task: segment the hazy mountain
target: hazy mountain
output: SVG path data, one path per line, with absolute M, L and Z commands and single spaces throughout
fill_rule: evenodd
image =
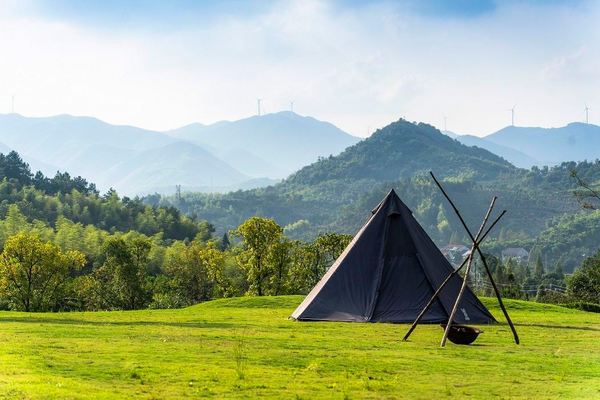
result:
M 161 146 L 174 142 L 174 139 L 160 133 L 130 126 L 112 125 L 91 117 L 81 117 L 65 115 L 37 118 L 26 117 L 16 114 L 5 114 L 0 116 L 0 141 L 24 155 L 31 155 L 41 160 L 55 164 L 63 163 L 65 159 L 76 157 L 83 147 L 104 145 L 127 149 L 144 150 Z
M 227 186 L 219 186 L 209 185 L 199 186 L 181 185 L 181 189 L 182 193 L 197 193 L 217 195 L 238 191 L 245 191 L 258 188 L 262 188 L 274 185 L 281 181 L 268 178 L 251 178 L 240 183 Z M 172 195 L 176 192 L 176 188 L 172 184 L 167 186 L 163 186 L 149 187 L 146 189 L 140 191 L 140 194 L 145 195 L 152 195 L 157 193 L 161 195 Z
M 286 111 L 260 116 L 255 116 L 232 122 L 224 121 L 211 125 L 193 124 L 167 132 L 171 136 L 192 141 L 214 151 L 216 155 L 245 173 L 254 176 L 267 176 L 273 178 L 282 178 L 319 158 L 337 154 L 349 146 L 359 141 L 359 139 L 344 132 L 332 124 Z
M 242 184 L 251 178 L 235 169 L 200 146 L 153 131 L 127 126 L 112 125 L 94 118 L 63 115 L 53 117 L 31 118 L 16 114 L 0 115 L 0 141 L 9 149 L 18 151 L 34 170 L 40 169 L 51 176 L 59 169 L 74 175 L 80 175 L 93 182 L 103 191 L 113 186 L 121 193 L 131 195 L 157 187 L 174 187 L 178 184 L 194 187 L 229 186 Z
M 460 135 L 454 132 L 446 130 L 440 130 L 440 132 L 454 139 L 455 139 L 460 136 Z
M 487 150 L 503 158 L 519 168 L 529 168 L 538 163 L 538 161 L 522 152 L 510 147 L 495 143 L 490 140 L 471 135 L 456 135 L 455 139 L 468 146 L 476 146 Z
M 225 160 L 233 167 L 241 171 L 250 176 L 257 177 L 263 177 L 267 176 L 272 177 L 286 177 L 289 173 L 289 172 L 274 164 L 266 160 L 259 157 L 250 150 L 239 147 L 233 147 L 221 151 L 213 150 L 214 154 L 217 154 L 221 159 Z
M 448 131 L 444 131 L 443 133 L 467 145 L 483 148 L 502 157 L 518 167 L 529 168 L 533 166 L 554 165 L 567 161 L 573 161 L 594 160 L 600 158 L 600 127 L 592 124 L 572 123 L 560 128 L 521 127 L 509 126 L 485 137 L 479 137 L 471 135 L 463 135 Z
M 123 161 L 116 163 L 103 174 L 103 184 L 110 184 L 119 191 L 140 193 L 156 188 L 172 186 L 170 192 L 174 192 L 176 183 L 186 187 L 199 187 L 228 186 L 242 183 L 249 180 L 249 177 L 241 173 L 199 146 L 182 141 L 140 152 L 134 152 L 123 158 Z
M 26 157 L 21 156 L 26 163 L 28 163 L 32 171 L 42 171 L 45 175 L 49 176 L 53 176 L 60 169 L 55 166 L 41 161 L 29 156 L 24 156 Z M 9 147 L 3 143 L 0 143 L 0 153 L 7 154 L 13 150 Z
M 600 158 L 600 127 L 592 124 L 576 123 L 571 123 L 566 126 L 558 128 L 522 127 L 510 126 L 483 138 L 490 142 L 517 150 L 536 160 L 536 165 L 554 165 L 564 161 L 571 161 L 594 160 Z
M 0 151 L 17 150 L 33 169 L 52 175 L 59 169 L 95 182 L 102 191 L 112 187 L 124 194 L 130 195 L 158 190 L 171 194 L 178 183 L 186 190 L 213 191 L 246 189 L 271 184 L 301 167 L 314 161 L 319 157 L 337 153 L 359 140 L 328 123 L 286 112 L 282 112 L 233 122 L 222 122 L 206 126 L 197 123 L 166 134 L 129 126 L 112 125 L 94 118 L 65 115 L 39 118 L 30 118 L 15 114 L 0 115 Z

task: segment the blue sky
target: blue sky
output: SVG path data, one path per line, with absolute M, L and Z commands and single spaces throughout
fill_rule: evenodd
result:
M 269 11 L 277 1 L 222 0 L 218 1 L 180 0 L 132 0 L 126 1 L 112 0 L 98 1 L 48 0 L 35 2 L 33 10 L 43 17 L 67 20 L 82 24 L 120 29 L 133 27 L 140 28 L 180 29 L 228 16 L 243 18 L 253 17 Z M 489 0 L 416 0 L 394 1 L 368 0 L 330 0 L 326 3 L 332 8 L 343 12 L 350 10 L 360 11 L 372 7 L 381 6 L 427 17 L 450 18 L 473 18 L 494 12 L 498 7 L 497 1 Z M 529 0 L 521 4 L 577 5 L 580 1 L 539 1 Z M 504 4 L 516 2 L 505 0 Z
M 16 111 L 31 116 L 61 114 L 92 115 L 114 123 L 123 123 L 161 130 L 197 121 L 207 123 L 253 115 L 259 96 L 267 113 L 285 110 L 293 100 L 297 112 L 329 121 L 360 137 L 400 117 L 441 126 L 445 116 L 450 130 L 481 135 L 500 129 L 510 121 L 509 108 L 516 104 L 517 125 L 558 126 L 583 118 L 585 103 L 591 107 L 590 121 L 600 124 L 600 9 L 600 1 L 440 1 L 315 1 L 187 1 L 65 1 L 5 0 L 0 11 L 0 50 L 4 56 L 0 68 L 0 112 L 8 111 L 14 94 Z

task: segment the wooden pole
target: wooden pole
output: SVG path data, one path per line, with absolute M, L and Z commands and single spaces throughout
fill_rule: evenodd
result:
M 466 268 L 465 273 L 462 284 L 454 305 L 451 312 L 449 316 L 448 322 L 442 338 L 440 346 L 444 347 L 446 343 L 448 334 L 449 334 L 454 318 L 467 285 L 467 282 L 471 267 L 473 262 L 475 251 L 477 247 L 477 242 L 473 237 L 472 247 L 468 259 Z M 487 222 L 495 204 L 498 197 L 494 196 L 491 201 L 490 205 L 481 225 L 478 232 L 477 236 L 480 235 Z
M 513 334 L 514 340 L 517 345 L 520 343 L 520 340 L 515 327 L 504 305 L 502 298 L 494 280 L 485 258 L 481 251 L 478 248 L 478 253 L 482 260 L 484 267 L 489 278 L 497 298 L 499 304 L 502 311 Z
M 483 265 L 489 278 L 493 288 L 500 307 L 503 313 L 512 332 L 514 339 L 515 343 L 518 345 L 520 342 L 518 335 L 510 317 L 505 307 L 500 294 L 487 263 L 486 259 L 479 247 L 477 245 L 476 249 L 482 260 Z M 468 234 L 472 241 L 476 241 L 469 229 L 462 216 L 450 198 L 432 172 L 430 170 L 430 174 L 434 181 L 441 191 L 454 210 L 464 228 Z
M 412 333 L 416 328 L 423 316 L 427 313 L 442 290 L 454 275 L 456 275 L 466 264 L 468 260 L 468 257 L 463 260 L 461 265 L 449 274 L 446 278 L 434 293 L 426 305 L 419 314 L 411 326 L 408 332 L 404 335 L 403 341 L 406 341 Z M 477 237 L 478 242 L 477 243 L 478 247 L 481 244 L 488 234 L 503 216 L 507 212 L 504 210 L 494 221 L 486 231 L 481 237 Z

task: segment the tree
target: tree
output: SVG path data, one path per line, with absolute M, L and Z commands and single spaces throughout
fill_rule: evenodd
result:
M 144 307 L 149 300 L 149 292 L 146 286 L 146 270 L 149 259 L 149 253 L 152 245 L 148 238 L 141 236 L 126 241 L 123 237 L 110 237 L 104 244 L 102 251 L 105 258 L 103 265 L 94 272 L 94 284 L 91 288 L 96 296 L 92 300 L 95 304 L 95 308 L 115 308 L 131 310 Z
M 494 280 L 499 284 L 504 284 L 506 280 L 505 267 L 501 264 L 503 263 L 499 263 L 496 268 L 496 269 L 494 273 Z M 508 258 L 507 264 L 512 262 L 512 258 Z
M 182 242 L 178 242 L 169 247 L 165 255 L 164 271 L 171 280 L 171 286 L 174 294 L 182 305 L 188 305 L 212 299 L 215 295 L 215 284 L 217 280 L 222 285 L 222 271 L 224 263 L 224 254 L 218 250 L 213 242 L 205 243 L 194 241 L 187 245 Z
M 294 260 L 291 272 L 292 291 L 295 292 L 305 293 L 318 283 L 327 270 L 339 256 L 348 245 L 352 239 L 351 235 L 332 233 L 320 234 L 312 243 L 297 244 L 294 254 Z
M 214 241 L 210 241 L 204 245 L 200 254 L 200 257 L 204 266 L 207 270 L 208 276 L 212 283 L 212 297 L 223 297 L 232 296 L 235 291 L 231 282 L 226 273 L 226 254 L 218 248 L 216 243 Z
M 4 154 L 0 154 L 0 178 L 6 177 L 7 179 L 16 181 L 21 185 L 27 185 L 31 183 L 33 175 L 28 164 L 24 162 L 18 153 L 14 151 L 10 151 L 6 156 Z
M 505 285 L 502 291 L 503 296 L 510 298 L 520 298 L 520 288 L 516 281 L 515 272 L 515 263 L 512 258 L 509 258 L 506 264 L 504 273 Z
M 534 277 L 540 282 L 544 274 L 544 267 L 542 261 L 541 254 L 538 254 L 536 259 L 534 273 Z
M 563 278 L 564 276 L 563 265 L 562 258 L 559 258 L 556 263 L 555 266 L 553 273 L 555 275 L 558 277 Z
M 574 195 L 576 199 L 580 204 L 581 207 L 585 209 L 595 210 L 600 208 L 600 192 L 591 184 L 582 178 L 574 167 L 570 172 L 571 177 L 575 182 L 578 188 L 574 191 Z
M 38 234 L 20 233 L 8 238 L 4 246 L 4 250 L 0 256 L 0 287 L 5 296 L 9 298 L 14 308 L 26 311 L 47 311 L 56 307 L 61 301 L 61 291 L 67 280 L 70 272 L 78 270 L 85 264 L 85 255 L 78 251 L 70 251 L 64 252 L 56 245 L 50 242 L 43 242 Z
M 288 237 L 299 238 L 304 237 L 311 234 L 310 233 L 311 226 L 310 222 L 304 219 L 299 220 L 289 224 L 284 227 L 284 232 Z
M 448 232 L 450 228 L 450 225 L 445 215 L 443 206 L 440 203 L 439 208 L 439 210 L 436 218 L 437 220 L 437 228 L 438 232 L 442 235 L 447 235 Z
M 287 293 L 288 285 L 288 273 L 292 259 L 293 242 L 289 239 L 283 236 L 272 245 L 268 254 L 267 261 L 271 267 L 272 273 L 269 280 L 269 294 L 274 295 L 279 295 Z
M 267 258 L 272 246 L 282 237 L 283 230 L 274 220 L 260 217 L 251 217 L 239 226 L 231 233 L 243 240 L 243 250 L 237 257 L 238 262 L 246 272 L 247 279 L 250 285 L 249 293 L 261 296 L 265 294 L 266 286 L 271 273 L 270 266 L 267 261 Z
M 231 245 L 228 234 L 226 233 L 224 233 L 221 240 L 219 244 L 219 249 L 222 251 L 228 250 Z
M 579 268 L 576 269 L 572 275 L 567 281 L 567 293 L 573 300 L 600 304 L 600 250 L 595 255 L 586 259 Z
M 314 241 L 315 245 L 319 248 L 322 255 L 322 262 L 329 267 L 335 261 L 348 245 L 352 239 L 352 235 L 333 233 L 326 233 L 324 234 L 320 234 Z
M 294 257 L 290 273 L 290 284 L 292 293 L 307 293 L 322 277 L 326 270 L 322 262 L 322 258 L 319 247 L 313 242 L 309 243 L 298 243 L 295 249 L 293 257 Z
M 3 242 L 9 237 L 23 231 L 29 231 L 29 224 L 26 217 L 21 212 L 19 208 L 16 204 L 11 204 L 8 209 L 6 217 L 3 221 L 0 221 L 1 230 L 0 234 Z

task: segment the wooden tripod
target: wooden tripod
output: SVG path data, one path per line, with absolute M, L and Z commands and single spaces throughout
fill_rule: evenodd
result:
M 440 183 L 436 178 L 432 172 L 429 172 L 434 181 L 446 199 L 450 204 L 470 238 L 472 242 L 472 247 L 468 258 L 464 260 L 460 267 L 453 271 L 440 286 L 435 292 L 430 300 L 418 316 L 405 336 L 402 340 L 407 340 L 425 314 L 429 309 L 443 288 L 451 278 L 465 265 L 467 266 L 461 287 L 447 324 L 441 343 L 441 347 L 444 347 L 457 309 L 467 284 L 468 275 L 472 264 L 475 252 L 480 256 L 486 272 L 494 290 L 501 309 L 512 331 L 515 343 L 519 344 L 519 337 L 504 305 L 500 294 L 487 263 L 486 259 L 479 246 L 488 233 L 506 212 L 506 209 L 499 215 L 486 232 L 482 234 L 483 231 L 495 204 L 496 198 L 494 195 L 487 212 L 476 236 L 474 237 L 465 222 L 461 214 Z

